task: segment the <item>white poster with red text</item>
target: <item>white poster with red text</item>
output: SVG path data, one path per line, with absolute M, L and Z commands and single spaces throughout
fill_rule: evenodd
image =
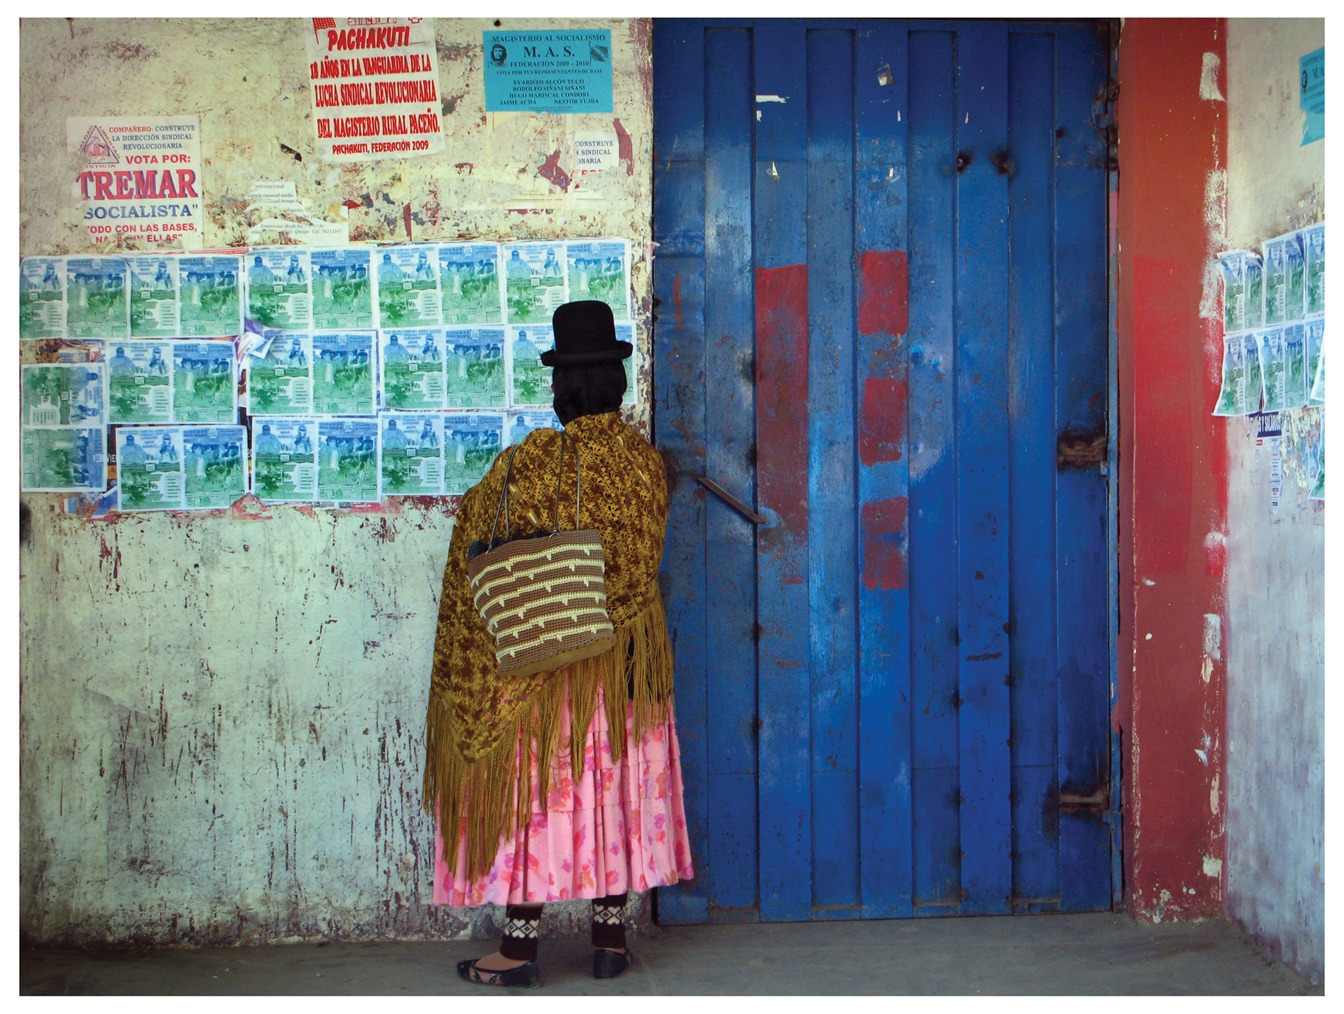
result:
M 125 248 L 195 250 L 203 248 L 201 167 L 199 122 L 196 116 L 150 116 L 136 117 L 67 118 L 67 146 L 77 154 L 80 167 L 72 186 L 80 207 L 82 225 L 97 243 Z
M 424 18 L 344 18 L 307 18 L 310 90 L 313 101 L 317 156 L 332 162 L 360 162 L 386 158 L 401 158 L 442 153 L 445 148 L 439 113 L 441 108 L 433 20 Z

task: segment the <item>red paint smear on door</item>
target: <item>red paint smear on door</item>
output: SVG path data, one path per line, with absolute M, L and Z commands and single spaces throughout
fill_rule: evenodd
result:
M 756 270 L 755 306 L 758 455 L 758 486 L 760 503 L 777 512 L 783 522 L 783 534 L 801 545 L 806 541 L 808 513 L 808 323 L 807 310 L 808 276 L 806 264 Z M 762 532 L 768 542 L 776 539 L 776 533 Z
M 908 391 L 908 380 L 904 378 L 869 377 L 865 378 L 860 415 L 859 451 L 862 463 L 868 467 L 881 462 L 892 462 L 901 460 L 906 434 Z
M 889 334 L 893 336 L 906 334 L 908 327 L 908 264 L 906 251 L 867 251 L 860 254 L 860 270 L 858 312 L 858 329 L 861 335 Z
M 908 500 L 905 496 L 864 503 L 862 509 L 863 554 L 861 562 L 862 579 L 868 590 L 901 590 L 908 586 Z

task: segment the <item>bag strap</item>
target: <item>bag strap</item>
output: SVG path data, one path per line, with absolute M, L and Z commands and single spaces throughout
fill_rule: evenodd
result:
M 557 473 L 557 484 L 555 510 L 555 518 L 553 526 L 553 534 L 559 534 L 559 509 L 565 450 L 567 443 L 567 433 L 561 429 L 561 437 L 560 458 Z M 575 456 L 576 464 L 576 501 L 575 530 L 579 530 L 581 503 L 581 482 L 580 467 L 578 451 L 576 446 Z
M 508 511 L 508 491 L 512 465 L 514 456 L 521 444 L 513 446 L 510 450 L 501 497 L 498 505 L 487 549 L 494 549 L 496 532 L 498 528 L 499 518 L 502 510 L 505 520 L 505 528 L 506 538 L 510 527 Z
M 489 548 L 494 547 L 501 512 L 504 517 L 506 539 L 510 528 L 508 501 L 508 490 L 514 456 L 521 445 L 521 442 L 510 449 L 505 478 L 490 537 Z M 557 471 L 557 482 L 553 528 L 553 534 L 559 534 L 559 512 L 563 475 L 563 465 L 568 435 L 561 429 L 560 455 Z M 575 457 L 576 463 L 576 492 L 575 497 L 576 507 L 575 530 L 579 529 L 579 513 L 581 509 L 581 481 L 579 457 L 576 447 Z

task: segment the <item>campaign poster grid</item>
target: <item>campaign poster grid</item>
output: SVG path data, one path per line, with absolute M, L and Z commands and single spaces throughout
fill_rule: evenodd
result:
M 570 300 L 595 299 L 608 303 L 618 324 L 632 322 L 630 244 L 626 239 L 575 239 L 502 243 L 411 244 L 338 248 L 278 247 L 223 254 L 168 252 L 114 256 L 26 257 L 20 260 L 19 338 L 23 339 L 236 338 L 248 321 L 263 330 L 315 332 L 548 324 L 555 308 Z M 1323 232 L 1318 257 L 1297 272 L 1294 291 L 1323 292 L 1323 285 L 1307 286 L 1309 277 L 1323 279 Z
M 104 494 L 110 474 L 115 484 L 102 500 L 126 511 L 220 510 L 250 492 L 266 503 L 370 503 L 388 496 L 459 496 L 478 480 L 501 449 L 539 427 L 558 428 L 540 352 L 551 346 L 550 312 L 570 298 L 602 298 L 613 306 L 619 340 L 633 341 L 627 240 L 583 240 L 516 243 L 409 244 L 380 248 L 260 248 L 240 254 L 155 253 L 111 256 L 23 258 L 20 268 L 20 338 L 78 339 L 96 383 L 80 383 L 79 363 L 43 364 L 24 387 L 24 490 Z M 627 359 L 627 405 L 637 401 L 635 364 Z M 388 316 L 426 326 L 387 328 Z M 512 259 L 525 265 L 510 280 L 505 267 Z
M 1325 255 L 1325 224 L 1321 222 L 1266 241 L 1259 250 L 1233 250 L 1220 256 L 1217 263 L 1222 282 L 1224 345 L 1220 391 L 1212 414 L 1219 416 L 1241 416 L 1324 405 Z

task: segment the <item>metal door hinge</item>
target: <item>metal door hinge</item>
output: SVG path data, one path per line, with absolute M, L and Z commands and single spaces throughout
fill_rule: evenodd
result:
M 1107 434 L 1103 432 L 1081 432 L 1066 430 L 1057 437 L 1057 469 L 1083 469 L 1096 465 L 1104 472 L 1107 459 Z

